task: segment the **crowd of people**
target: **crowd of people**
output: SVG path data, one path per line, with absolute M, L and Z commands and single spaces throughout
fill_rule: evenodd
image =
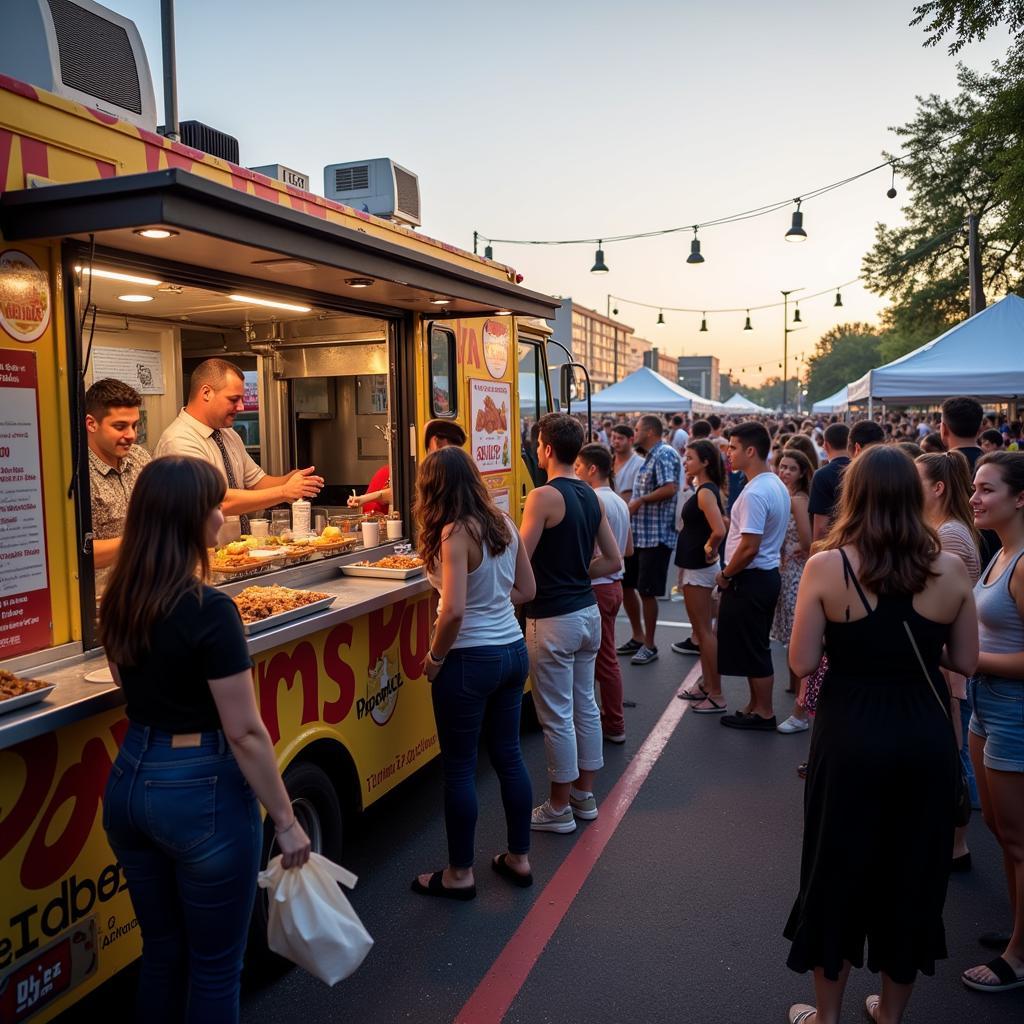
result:
M 946 952 L 942 915 L 949 873 L 972 867 L 959 809 L 974 800 L 1002 848 L 1013 917 L 1012 930 L 982 937 L 999 955 L 962 973 L 963 984 L 986 993 L 1024 986 L 1024 465 L 1019 424 L 983 421 L 983 409 L 973 398 L 952 398 L 937 417 L 862 419 L 854 423 L 642 416 L 631 422 L 605 421 L 590 438 L 579 418 L 555 412 L 534 423 L 529 442 L 536 475 L 519 527 L 495 505 L 471 456 L 456 442 L 431 443 L 416 481 L 417 540 L 438 605 L 423 668 L 431 689 L 443 770 L 448 864 L 412 879 L 417 894 L 461 901 L 475 898 L 476 760 L 483 739 L 499 781 L 508 834 L 489 866 L 511 886 L 531 886 L 531 832 L 570 833 L 600 815 L 594 788 L 605 745 L 626 739 L 621 658 L 640 672 L 658 658 L 658 610 L 673 569 L 693 632 L 671 650 L 700 658 L 701 677 L 676 695 L 694 712 L 750 734 L 813 732 L 806 765 L 805 824 L 798 894 L 785 929 L 792 969 L 814 974 L 816 1004 L 791 1007 L 792 1024 L 834 1024 L 850 969 L 865 964 L 882 975 L 881 993 L 868 999 L 868 1013 L 878 1022 L 900 1021 L 918 972 L 930 974 Z M 245 640 L 231 600 L 201 582 L 209 545 L 223 523 L 223 504 L 243 515 L 239 488 L 205 460 L 178 454 L 140 467 L 100 614 L 101 637 L 127 700 L 129 728 L 106 790 L 103 823 L 128 880 L 145 939 L 141 993 L 149 1013 L 179 1014 L 186 970 L 194 1019 L 237 1020 L 238 981 L 262 838 L 257 799 L 268 809 L 285 866 L 302 866 L 311 845 L 294 815 L 254 700 Z M 520 714 L 527 676 L 544 739 L 546 774 L 538 803 L 520 748 Z M 772 641 L 787 647 L 792 713 L 778 723 Z M 746 700 L 729 709 L 722 676 L 746 678 Z M 616 621 L 623 609 L 630 635 L 616 647 Z M 155 581 L 140 601 L 135 578 Z M 167 884 L 175 871 L 189 884 Z M 305 472 L 294 486 L 314 486 Z

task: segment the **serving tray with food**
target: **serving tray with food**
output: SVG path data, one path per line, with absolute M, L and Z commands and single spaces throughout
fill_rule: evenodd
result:
M 351 550 L 359 541 L 359 535 L 344 532 L 343 527 L 328 525 L 320 535 L 311 539 L 308 544 L 316 551 L 323 555 L 336 554 L 346 550 Z
M 249 586 L 235 595 L 234 600 L 242 617 L 245 633 L 251 635 L 327 609 L 333 604 L 334 597 L 324 593 L 298 590 L 281 586 Z
M 0 669 L 0 714 L 7 713 L 43 700 L 55 689 L 55 685 L 38 680 L 20 678 L 10 671 Z
M 420 575 L 424 572 L 424 560 L 416 555 L 393 555 L 384 557 L 372 562 L 368 561 L 357 562 L 340 567 L 342 572 L 347 576 L 392 579 L 407 579 Z

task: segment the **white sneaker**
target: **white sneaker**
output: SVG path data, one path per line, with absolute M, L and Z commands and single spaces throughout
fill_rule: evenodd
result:
M 561 833 L 572 833 L 576 828 L 576 823 L 572 808 L 568 806 L 560 812 L 556 812 L 552 807 L 549 800 L 545 800 L 544 803 L 533 809 L 531 817 L 531 830 Z
M 781 733 L 788 734 L 806 731 L 809 727 L 809 722 L 794 715 L 790 715 L 787 719 L 777 726 L 777 731 Z

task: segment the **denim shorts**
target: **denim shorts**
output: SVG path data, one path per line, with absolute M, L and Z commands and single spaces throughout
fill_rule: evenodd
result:
M 986 767 L 995 770 L 1013 772 L 1024 772 L 1024 680 L 1013 680 L 985 675 L 980 675 L 968 680 L 968 693 L 974 707 L 969 726 L 970 732 L 984 739 L 984 763 Z

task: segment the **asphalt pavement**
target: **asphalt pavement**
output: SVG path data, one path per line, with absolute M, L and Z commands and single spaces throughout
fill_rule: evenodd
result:
M 477 833 L 477 899 L 467 904 L 421 897 L 408 891 L 413 876 L 446 863 L 440 767 L 436 760 L 356 820 L 348 832 L 344 864 L 361 877 L 350 898 L 376 943 L 356 975 L 332 989 L 298 970 L 248 979 L 242 1001 L 242 1022 L 333 1022 L 357 1017 L 378 1024 L 448 1024 L 459 1017 L 460 1024 L 595 1024 L 734 1021 L 783 1022 L 793 1001 L 813 1002 L 812 977 L 793 974 L 785 965 L 788 946 L 781 933 L 797 890 L 802 820 L 802 784 L 794 770 L 806 756 L 810 735 L 753 734 L 721 728 L 718 717 L 685 713 L 673 731 L 664 713 L 680 704 L 673 695 L 697 659 L 672 653 L 668 644 L 686 636 L 682 604 L 663 602 L 658 632 L 659 660 L 641 669 L 622 659 L 627 701 L 627 741 L 622 747 L 605 743 L 606 762 L 595 791 L 610 822 L 609 795 L 623 776 L 647 772 L 617 827 L 597 854 L 583 822 L 572 835 L 535 834 L 531 856 L 536 885 L 524 890 L 511 887 L 488 868 L 489 858 L 504 847 L 504 826 L 496 780 L 483 752 L 479 767 L 480 817 Z M 959 971 L 993 956 L 976 944 L 980 932 L 1007 927 L 1010 919 L 999 849 L 976 814 L 970 836 L 974 870 L 951 879 L 945 916 L 950 958 L 938 965 L 935 977 L 920 979 L 905 1019 L 910 1024 L 1003 1024 L 1024 1018 L 1024 992 L 978 995 L 960 984 Z M 134 979 L 127 971 L 61 1020 L 122 1019 Z M 548 940 L 534 919 L 552 920 L 563 892 L 545 886 L 569 857 L 580 887 Z M 878 990 L 878 978 L 865 970 L 851 975 L 843 1020 L 865 1022 L 864 997 Z M 526 723 L 523 751 L 539 803 L 546 787 L 541 731 Z M 484 990 L 511 986 L 514 996 L 504 1018 L 480 1011 L 480 994 L 461 1017 L 460 1011 L 484 980 Z M 776 709 L 780 722 L 790 711 L 783 650 L 776 651 Z M 733 709 L 745 700 L 746 681 L 727 678 L 724 690 Z M 652 731 L 663 734 L 660 755 L 648 745 L 634 761 Z M 517 970 L 526 976 L 520 988 L 508 981 Z M 513 956 L 501 954 L 515 935 Z M 629 629 L 619 622 L 620 641 Z

